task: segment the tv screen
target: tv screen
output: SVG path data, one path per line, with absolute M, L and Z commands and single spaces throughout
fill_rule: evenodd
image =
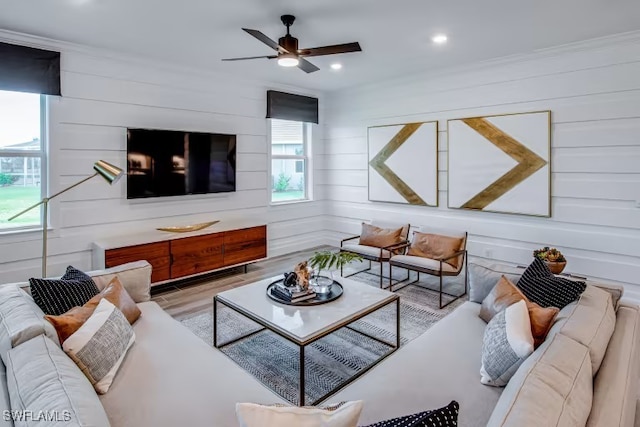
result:
M 212 193 L 233 192 L 236 187 L 236 135 L 206 133 L 141 129 L 127 129 L 127 198 L 130 199 Z

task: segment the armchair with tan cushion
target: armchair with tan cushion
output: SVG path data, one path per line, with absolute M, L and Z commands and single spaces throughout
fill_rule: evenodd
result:
M 340 252 L 348 252 L 358 254 L 364 259 L 369 261 L 369 267 L 351 274 L 344 276 L 342 266 L 340 272 L 342 277 L 348 277 L 362 273 L 376 274 L 370 272 L 372 266 L 371 263 L 376 262 L 380 264 L 380 287 L 383 288 L 383 265 L 388 262 L 393 255 L 402 254 L 406 251 L 410 224 L 396 225 L 378 222 L 374 224 L 362 223 L 361 234 L 357 236 L 352 236 L 341 241 Z M 389 267 L 389 276 L 391 281 L 391 270 Z
M 467 256 L 466 246 L 467 240 L 467 232 L 428 233 L 415 231 L 410 243 L 406 243 L 407 250 L 405 254 L 393 255 L 389 260 L 390 269 L 394 267 L 403 268 L 417 273 L 417 279 L 405 285 L 412 285 L 420 282 L 420 272 L 439 277 L 439 308 L 443 308 L 467 293 L 467 275 L 465 270 L 464 292 L 457 295 L 443 291 L 443 277 L 454 277 L 459 275 L 466 266 Z M 443 305 L 442 300 L 443 294 L 454 298 Z M 392 278 L 389 277 L 389 289 L 393 290 Z

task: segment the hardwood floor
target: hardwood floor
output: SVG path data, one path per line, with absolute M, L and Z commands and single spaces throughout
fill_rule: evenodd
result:
M 152 296 L 152 300 L 157 303 L 172 316 L 178 319 L 206 311 L 212 310 L 213 296 L 223 291 L 267 278 L 274 277 L 288 271 L 292 271 L 295 265 L 302 260 L 308 259 L 316 250 L 333 249 L 327 245 L 307 250 L 268 259 L 248 266 L 248 271 L 245 275 L 241 268 L 211 276 L 181 287 L 172 286 Z

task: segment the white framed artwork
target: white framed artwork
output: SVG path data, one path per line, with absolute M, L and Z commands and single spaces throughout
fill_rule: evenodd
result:
M 551 111 L 521 113 L 449 120 L 447 124 L 448 150 L 448 208 L 479 210 L 492 212 L 518 214 L 546 217 L 551 217 L 551 172 L 550 157 L 551 138 L 550 134 L 551 118 Z
M 438 121 L 368 127 L 368 197 L 370 201 L 374 201 L 429 206 L 438 206 Z

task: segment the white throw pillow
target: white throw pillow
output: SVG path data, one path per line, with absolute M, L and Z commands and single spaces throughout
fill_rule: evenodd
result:
M 133 329 L 121 311 L 106 299 L 102 299 L 93 313 L 85 323 L 63 343 L 63 349 L 78 366 L 87 377 L 98 393 L 103 394 L 107 392 L 128 350 L 136 339 Z
M 482 357 L 481 382 L 486 385 L 497 386 L 505 386 L 518 368 L 534 350 L 534 340 L 531 329 L 529 314 L 525 301 L 522 300 L 513 304 L 495 316 L 486 327 L 483 342 Z
M 282 427 L 286 426 L 305 427 L 357 427 L 357 423 L 363 408 L 363 401 L 355 401 L 351 402 L 344 402 L 334 405 L 322 407 L 296 407 L 276 405 L 272 406 L 261 405 L 252 403 L 236 403 L 236 413 L 241 427 Z

